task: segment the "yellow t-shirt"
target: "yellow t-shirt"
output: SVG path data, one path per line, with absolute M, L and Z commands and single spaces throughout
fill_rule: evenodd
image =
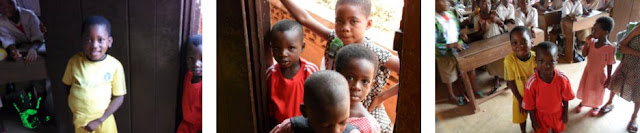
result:
M 515 81 L 518 92 L 521 96 L 524 96 L 524 88 L 527 81 L 530 76 L 534 74 L 534 68 L 536 67 L 535 60 L 535 53 L 532 51 L 530 51 L 531 57 L 526 61 L 522 61 L 517 57 L 515 53 L 509 54 L 504 60 L 504 76 L 506 81 Z M 513 95 L 513 103 L 512 107 L 513 115 L 513 123 L 522 123 L 526 121 L 527 117 L 527 112 L 520 112 L 519 103 Z
M 109 55 L 102 61 L 95 62 L 88 60 L 84 53 L 80 52 L 69 59 L 64 75 L 62 80 L 64 84 L 71 86 L 70 93 L 68 97 L 69 106 L 73 114 L 73 119 L 75 127 L 84 126 L 91 121 L 101 117 L 106 110 L 110 103 L 112 96 L 121 96 L 126 94 L 126 87 L 124 71 L 121 63 L 113 57 Z
M 527 61 L 522 61 L 517 57 L 515 53 L 512 53 L 507 56 L 504 60 L 505 80 L 508 81 L 515 81 L 518 90 L 521 95 L 524 95 L 524 88 L 527 81 L 530 76 L 534 74 L 534 68 L 536 67 L 535 60 L 535 52 L 532 51 L 530 52 L 531 56 Z

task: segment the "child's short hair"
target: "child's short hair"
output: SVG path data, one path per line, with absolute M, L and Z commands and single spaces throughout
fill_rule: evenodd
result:
M 615 24 L 614 20 L 610 17 L 606 16 L 602 17 L 601 17 L 596 20 L 596 23 L 599 23 L 601 28 L 606 31 L 611 32 Z
M 200 34 L 196 35 L 193 35 L 189 37 L 188 44 L 191 45 L 198 47 L 196 46 L 201 46 L 202 44 L 202 35 L 198 35 Z
M 338 51 L 336 59 L 336 70 L 337 72 L 341 72 L 348 63 L 349 65 L 349 61 L 354 58 L 361 59 L 365 59 L 369 61 L 373 64 L 374 64 L 374 68 L 378 68 L 379 61 L 377 55 L 365 46 L 360 44 L 351 44 L 343 47 Z
M 365 15 L 365 16 L 369 17 L 371 12 L 371 4 L 370 0 L 338 0 L 336 4 L 336 10 L 338 5 L 350 5 L 359 7 L 360 11 L 362 11 Z
M 538 45 L 534 47 L 534 51 L 537 53 L 542 51 L 544 51 L 542 50 L 547 51 L 551 54 L 552 54 L 553 57 L 557 57 L 558 56 L 557 49 L 556 43 L 555 45 L 554 43 L 547 41 L 545 41 L 538 44 Z
M 509 37 L 510 35 L 510 39 L 512 39 L 513 34 L 516 33 L 521 33 L 525 34 L 529 36 L 531 36 L 531 31 L 529 30 L 530 29 L 524 26 L 518 26 L 514 27 L 511 31 Z
M 328 70 L 322 70 L 324 71 L 319 71 L 312 74 L 305 80 L 304 87 L 304 96 L 303 100 L 305 105 L 311 108 L 330 106 L 339 106 L 344 103 L 349 104 L 348 98 L 348 83 L 344 77 L 340 74 L 334 71 Z
M 275 33 L 277 32 L 294 31 L 299 34 L 299 39 L 303 40 L 304 36 L 302 25 L 296 21 L 288 19 L 283 19 L 285 20 L 281 20 L 275 23 L 271 29 L 270 34 L 271 38 L 275 38 Z
M 109 20 L 108 20 L 102 16 L 90 16 L 84 20 L 82 25 L 81 32 L 83 36 L 85 33 L 89 33 L 89 31 L 91 28 L 91 26 L 100 25 L 104 25 L 107 31 L 109 36 L 113 35 L 112 34 L 111 27 Z

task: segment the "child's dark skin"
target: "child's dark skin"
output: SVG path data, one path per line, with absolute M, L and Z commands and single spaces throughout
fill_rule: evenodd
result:
M 516 53 L 517 58 L 522 61 L 526 61 L 530 59 L 531 57 L 531 46 L 533 42 L 531 38 L 528 33 L 519 32 L 511 34 L 511 41 L 510 39 L 511 47 L 513 52 Z M 515 81 L 507 81 L 507 85 L 511 90 L 512 91 L 514 96 L 517 100 L 519 104 L 517 105 L 522 105 L 523 100 L 523 96 L 518 93 L 517 85 L 516 85 Z M 526 119 L 525 122 L 519 124 L 520 126 L 521 132 L 526 132 Z M 522 107 L 518 107 L 520 108 L 520 112 L 524 113 L 526 112 Z
M 285 78 L 292 79 L 296 75 L 300 68 L 300 55 L 304 48 L 304 43 L 300 36 L 298 31 L 293 30 L 281 32 L 274 32 L 273 40 L 271 43 L 273 55 L 276 60 L 280 66 L 282 73 Z
M 301 111 L 304 117 L 306 117 L 308 121 L 310 126 L 315 133 L 341 133 L 346 129 L 347 121 L 349 117 L 349 106 L 332 106 L 316 107 L 320 110 L 313 110 L 308 107 L 304 105 L 301 105 Z M 349 101 L 343 100 L 347 102 Z M 349 103 L 344 103 L 347 104 Z
M 346 79 L 349 85 L 350 97 L 350 117 L 365 117 L 365 114 L 369 111 L 363 106 L 362 102 L 366 97 L 369 92 L 374 81 L 375 66 L 370 60 L 364 59 L 350 58 L 348 64 L 340 72 Z
M 537 50 L 536 53 L 536 59 L 535 57 L 537 67 L 536 68 L 541 80 L 547 83 L 551 83 L 553 79 L 555 74 L 554 70 L 557 63 L 557 61 L 558 55 L 556 50 Z M 535 109 L 533 110 L 529 110 L 530 117 L 532 122 L 532 125 L 534 129 L 535 130 L 539 129 L 540 126 L 537 119 L 536 115 L 536 111 Z M 568 101 L 563 100 L 562 103 L 563 107 L 562 118 L 564 124 L 568 123 Z
M 189 49 L 187 57 L 187 66 L 189 70 L 193 73 L 193 75 L 191 83 L 197 83 L 201 81 L 202 79 L 202 45 L 194 46 L 196 45 L 189 44 L 188 49 Z
M 106 57 L 106 53 L 107 49 L 111 47 L 113 40 L 109 34 L 107 29 L 105 25 L 94 25 L 90 27 L 89 33 L 83 33 L 83 51 L 87 58 L 88 59 L 95 62 L 104 60 Z M 124 96 L 112 96 L 111 101 L 109 105 L 106 110 L 101 117 L 88 123 L 87 125 L 83 127 L 87 131 L 91 132 L 99 127 L 102 123 L 105 120 L 117 110 L 120 106 L 124 100 Z M 70 86 L 67 87 L 70 88 Z
M 12 58 L 17 61 L 21 61 L 24 59 L 25 62 L 28 63 L 35 61 L 37 58 L 37 53 L 36 49 L 44 42 L 40 41 L 35 41 L 33 42 L 27 43 L 22 45 L 27 45 L 28 49 L 27 55 L 24 58 L 23 55 L 16 49 L 18 49 L 15 44 L 11 45 L 7 48 L 7 52 L 9 52 Z M 20 16 L 15 5 L 15 1 L 13 0 L 0 0 L 0 11 L 2 11 L 2 15 L 6 16 L 10 20 L 14 23 L 18 23 L 20 19 Z

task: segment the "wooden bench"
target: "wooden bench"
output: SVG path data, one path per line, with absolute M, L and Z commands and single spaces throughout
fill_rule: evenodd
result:
M 601 17 L 609 16 L 609 13 L 595 10 L 594 10 L 587 16 L 583 16 L 577 17 L 577 21 L 573 22 L 565 23 L 565 21 L 561 22 L 564 24 L 568 24 L 571 29 L 567 29 L 572 32 L 567 32 L 565 36 L 564 47 L 564 53 L 565 55 L 563 59 L 569 63 L 573 63 L 574 55 L 573 50 L 574 52 L 574 46 L 573 44 L 574 40 L 575 32 L 578 31 L 590 28 L 594 25 L 596 20 Z
M 481 99 L 476 99 L 468 76 L 466 73 L 475 69 L 493 62 L 506 57 L 509 54 L 513 52 L 510 45 L 510 40 L 509 33 L 505 33 L 500 35 L 490 38 L 477 41 L 469 44 L 469 49 L 461 51 L 458 53 L 453 53 L 457 61 L 457 66 L 458 70 L 462 73 L 462 79 L 464 83 L 467 94 L 469 97 L 471 105 L 472 105 L 475 113 L 480 111 L 478 104 L 482 103 L 499 94 L 505 91 L 507 89 L 502 89 L 495 93 L 491 95 Z M 540 37 L 544 34 L 542 30 L 538 29 L 534 29 L 536 34 L 537 38 L 534 39 L 534 45 L 544 41 L 544 37 Z
M 0 61 L 0 84 L 4 84 L 10 82 L 18 82 L 34 80 L 47 79 L 48 77 L 47 75 L 45 57 L 41 56 L 35 61 L 29 64 L 25 64 L 24 62 L 6 61 Z

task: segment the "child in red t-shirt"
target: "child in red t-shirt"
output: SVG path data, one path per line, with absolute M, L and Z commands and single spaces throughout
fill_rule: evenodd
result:
M 529 111 L 530 117 L 532 121 L 534 132 L 548 132 L 550 128 L 555 132 L 560 132 L 564 131 L 566 122 L 568 121 L 568 101 L 573 99 L 574 97 L 568 77 L 561 72 L 555 69 L 555 65 L 558 57 L 557 52 L 557 47 L 552 42 L 543 42 L 534 48 L 536 55 L 535 59 L 537 67 L 533 75 L 529 78 L 525 88 L 523 108 Z
M 288 118 L 301 115 L 300 108 L 300 104 L 303 103 L 304 87 L 304 82 L 307 77 L 318 70 L 316 65 L 301 58 L 300 55 L 304 48 L 302 25 L 295 21 L 291 20 L 282 20 L 275 23 L 270 32 L 272 41 L 271 44 L 273 55 L 277 63 L 266 70 L 267 85 L 270 94 L 269 107 L 271 117 L 275 119 L 275 123 L 280 123 Z
M 202 35 L 196 35 L 189 38 L 189 42 L 187 48 L 187 66 L 189 70 L 185 75 L 183 86 L 182 109 L 183 115 L 183 119 L 178 128 L 177 133 L 193 133 L 202 131 Z

